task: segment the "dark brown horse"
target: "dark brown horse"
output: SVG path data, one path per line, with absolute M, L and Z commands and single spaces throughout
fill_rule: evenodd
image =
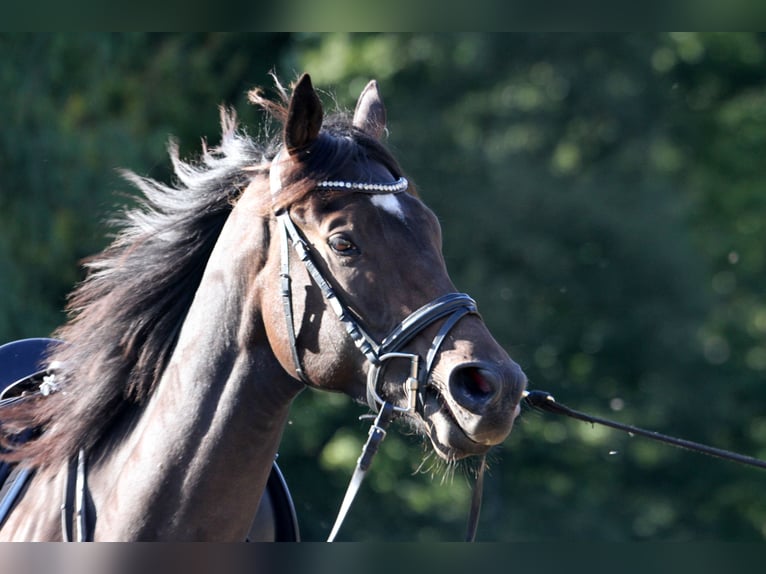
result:
M 527 379 L 489 333 L 469 296 L 456 293 L 443 260 L 439 224 L 380 140 L 385 132 L 385 111 L 374 81 L 362 92 L 354 115 L 326 118 L 307 74 L 277 103 L 254 91 L 250 98 L 282 122 L 282 136 L 272 142 L 255 142 L 237 131 L 231 114 L 222 113 L 223 137 L 220 147 L 206 151 L 198 164 L 183 163 L 171 149 L 178 184 L 173 187 L 129 174 L 143 193 L 141 207 L 126 211 L 116 241 L 88 263 L 89 275 L 69 299 L 70 320 L 56 334 L 63 342 L 50 357 L 56 363 L 54 393 L 30 395 L 0 409 L 5 458 L 35 468 L 34 475 L 0 531 L 2 540 L 62 540 L 61 500 L 79 452 L 89 540 L 244 540 L 258 506 L 277 451 L 291 402 L 306 385 L 346 394 L 377 409 L 386 403 L 425 432 L 439 456 L 449 461 L 482 454 L 508 437 Z M 13 438 L 24 429 L 31 429 L 31 439 L 21 444 Z

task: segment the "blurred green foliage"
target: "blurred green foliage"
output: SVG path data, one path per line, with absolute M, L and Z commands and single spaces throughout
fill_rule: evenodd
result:
M 0 35 L 0 258 L 0 341 L 45 335 L 61 322 L 65 295 L 80 276 L 79 259 L 105 246 L 106 217 L 130 190 L 115 171 L 122 167 L 166 180 L 170 175 L 165 149 L 168 136 L 178 138 L 184 155 L 198 153 L 200 138 L 218 141 L 218 104 L 235 106 L 248 132 L 258 135 L 260 119 L 244 100 L 249 87 L 269 85 L 268 70 L 276 70 L 285 81 L 304 69 L 326 93 L 326 102 L 349 108 L 368 79 L 378 78 L 389 113 L 389 143 L 443 223 L 446 260 L 457 287 L 473 295 L 495 335 L 527 372 L 531 387 L 545 389 L 570 406 L 752 455 L 766 457 L 766 162 L 766 35 L 749 33 L 525 34 L 384 34 Z M 480 541 L 685 539 L 760 540 L 766 536 L 766 505 L 760 472 L 526 410 L 508 441 L 492 453 L 479 536 Z M 436 465 L 421 439 L 401 429 L 388 437 L 340 537 L 357 540 L 455 540 L 461 538 L 470 495 L 470 471 Z M 280 464 L 292 488 L 305 540 L 319 540 L 327 535 L 367 428 L 355 418 L 364 411 L 344 397 L 307 391 L 298 398 L 281 447 Z

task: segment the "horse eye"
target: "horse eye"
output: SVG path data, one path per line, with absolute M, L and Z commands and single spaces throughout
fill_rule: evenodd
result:
M 354 244 L 345 236 L 339 234 L 331 236 L 328 240 L 328 243 L 335 252 L 341 255 L 350 255 L 358 253 L 358 250 Z

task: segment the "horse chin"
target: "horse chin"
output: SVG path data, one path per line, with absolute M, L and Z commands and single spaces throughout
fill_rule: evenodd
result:
M 446 402 L 435 393 L 428 393 L 426 399 L 422 417 L 426 428 L 426 432 L 437 455 L 446 461 L 451 462 L 471 456 L 482 455 L 492 448 L 493 444 L 483 444 L 471 439 L 457 421 Z

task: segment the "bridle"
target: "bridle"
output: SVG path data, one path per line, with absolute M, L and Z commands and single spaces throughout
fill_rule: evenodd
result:
M 349 484 L 328 541 L 334 541 L 366 474 L 395 412 L 415 412 L 418 407 L 418 397 L 422 396 L 439 350 L 452 328 L 467 314 L 478 314 L 475 302 L 468 295 L 461 293 L 449 293 L 436 298 L 411 314 L 394 327 L 380 344 L 363 329 L 358 318 L 338 297 L 330 282 L 324 277 L 314 262 L 307 242 L 290 217 L 288 207 L 275 212 L 282 238 L 282 257 L 281 268 L 282 296 L 292 357 L 297 374 L 304 382 L 308 382 L 301 366 L 294 326 L 290 272 L 289 243 L 291 243 L 314 281 L 320 288 L 325 299 L 369 364 L 367 384 L 367 401 L 371 409 L 377 413 Z M 532 407 L 595 424 L 599 424 L 683 448 L 752 466 L 766 468 L 766 461 L 698 443 L 661 434 L 576 411 L 557 402 L 549 393 L 541 391 L 526 391 L 523 398 Z M 395 359 L 410 360 L 410 373 L 403 385 L 407 401 L 404 407 L 395 406 L 380 395 L 378 389 L 385 363 Z M 400 193 L 407 189 L 408 183 L 404 177 L 387 184 L 349 181 L 319 181 L 316 188 L 348 191 L 367 194 Z M 478 524 L 485 463 L 483 456 L 475 480 L 466 536 L 466 540 L 473 542 Z M 446 319 L 432 341 L 425 360 L 417 354 L 402 352 L 407 343 L 420 334 L 429 326 L 442 319 Z M 273 198 L 281 189 L 280 151 L 272 161 L 270 175 L 271 189 Z
M 320 289 L 324 298 L 358 349 L 369 363 L 367 386 L 367 403 L 376 413 L 385 402 L 378 392 L 378 387 L 385 363 L 394 359 L 410 359 L 410 376 L 405 391 L 407 398 L 407 407 L 393 406 L 394 412 L 412 412 L 416 407 L 416 392 L 424 387 L 433 368 L 438 351 L 449 332 L 462 317 L 468 314 L 478 314 L 475 301 L 465 293 L 448 293 L 437 298 L 417 309 L 389 331 L 381 342 L 376 341 L 362 326 L 359 318 L 338 296 L 330 281 L 324 276 L 315 262 L 308 243 L 302 233 L 291 219 L 289 208 L 283 208 L 275 212 L 281 238 L 281 265 L 280 269 L 281 291 L 289 344 L 296 374 L 305 383 L 310 384 L 303 370 L 299 354 L 294 321 L 290 268 L 290 243 L 316 284 Z M 316 187 L 320 189 L 330 189 L 369 194 L 403 193 L 408 187 L 408 181 L 402 177 L 392 183 L 378 183 L 335 181 L 319 181 Z M 425 362 L 425 368 L 421 370 L 421 357 L 415 354 L 400 352 L 402 348 L 429 326 L 444 317 L 448 318 L 431 343 Z M 276 197 L 282 188 L 281 176 L 280 151 L 271 163 L 270 182 L 272 197 Z
M 420 404 L 439 351 L 448 334 L 464 316 L 478 313 L 475 301 L 468 294 L 454 292 L 445 294 L 427 303 L 402 320 L 379 343 L 362 327 L 359 317 L 339 298 L 331 283 L 322 273 L 316 264 L 307 240 L 291 218 L 289 207 L 275 210 L 281 241 L 281 264 L 280 269 L 281 295 L 286 323 L 286 331 L 296 375 L 306 384 L 310 384 L 301 363 L 294 323 L 290 267 L 290 244 L 330 307 L 359 351 L 363 354 L 368 364 L 366 391 L 368 405 L 377 414 L 351 480 L 328 541 L 334 540 L 394 414 L 415 412 Z M 406 406 L 396 406 L 381 396 L 379 387 L 382 374 L 387 364 L 394 360 L 409 360 L 409 374 L 403 384 Z M 345 191 L 367 194 L 395 194 L 407 191 L 409 184 L 405 177 L 389 183 L 348 181 L 321 181 L 316 184 L 317 189 Z M 432 340 L 425 359 L 416 353 L 404 352 L 404 347 L 427 328 L 443 318 L 443 323 Z M 272 199 L 276 199 L 282 188 L 282 150 L 271 161 L 270 184 Z M 467 538 L 473 539 L 478 519 L 478 507 L 473 507 L 469 523 Z M 475 506 L 480 504 L 480 493 L 484 463 L 482 459 L 474 493 Z

